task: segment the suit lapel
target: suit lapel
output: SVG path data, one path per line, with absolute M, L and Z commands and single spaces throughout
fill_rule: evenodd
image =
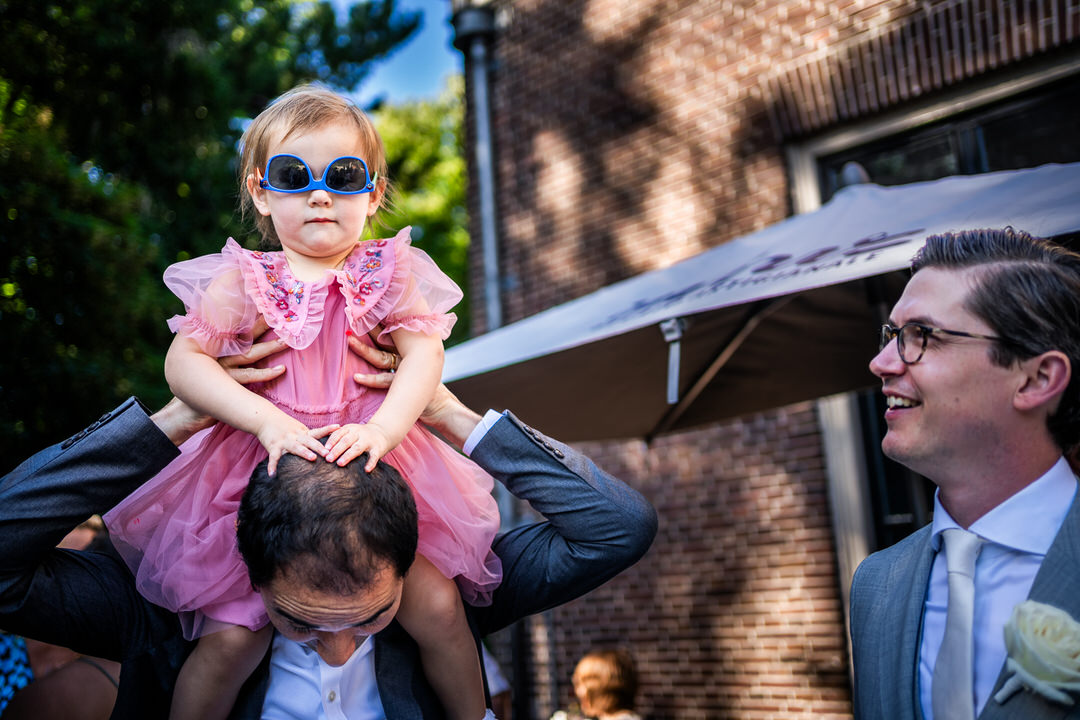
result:
M 919 700 L 918 670 L 925 599 L 934 556 L 930 541 L 932 536 L 928 525 L 919 539 L 915 552 L 908 555 L 907 562 L 897 567 L 895 592 L 897 597 L 904 597 L 903 616 L 898 619 L 901 624 L 899 635 L 900 640 L 892 672 L 898 668 L 903 678 L 900 685 L 902 697 L 898 699 L 905 711 L 900 717 L 913 717 L 922 720 L 921 706 Z
M 375 636 L 374 661 L 376 680 L 386 717 L 392 720 L 441 720 L 445 718 L 442 707 L 426 679 L 416 644 L 397 622 L 393 623 Z
M 921 718 L 918 696 L 918 658 L 926 590 L 934 554 L 930 545 L 930 526 L 926 526 L 908 538 L 906 552 L 898 553 L 889 568 L 885 591 L 880 596 L 883 612 L 878 618 L 883 625 L 880 630 L 881 644 L 877 666 L 878 670 L 877 687 L 882 688 L 882 717 Z
M 1033 583 L 1028 598 L 1063 609 L 1075 618 L 1080 619 L 1080 504 L 1077 494 L 1062 526 L 1043 561 Z M 996 702 L 993 697 L 1005 682 L 1006 674 L 1003 668 L 979 720 L 1003 720 L 1007 718 L 1030 718 L 1051 719 L 1070 717 L 1070 709 L 1074 713 L 1073 717 L 1080 716 L 1080 708 L 1075 705 L 1070 707 L 1048 702 L 1033 693 L 1023 691 L 1015 693 L 1003 705 Z

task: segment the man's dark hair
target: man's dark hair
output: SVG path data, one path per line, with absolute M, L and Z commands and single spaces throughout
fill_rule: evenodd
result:
M 313 462 L 293 455 L 284 455 L 279 461 L 275 477 L 268 477 L 266 460 L 256 467 L 240 504 L 237 525 L 238 548 L 247 566 L 253 587 L 268 585 L 280 572 L 289 571 L 314 590 L 344 595 L 363 590 L 373 581 L 376 574 L 388 566 L 403 578 L 415 558 L 417 543 L 417 512 L 413 494 L 396 469 L 380 461 L 371 473 L 364 472 L 366 453 L 342 468 L 321 458 Z
M 912 272 L 925 268 L 960 269 L 975 268 L 976 283 L 965 300 L 966 309 L 987 323 L 1003 341 L 992 343 L 990 353 L 991 361 L 1004 367 L 1051 350 L 1059 350 L 1069 357 L 1072 375 L 1055 413 L 1047 421 L 1053 440 L 1066 453 L 1080 442 L 1080 255 L 1054 242 L 1007 227 L 1003 229 L 980 229 L 930 236 L 912 262 Z

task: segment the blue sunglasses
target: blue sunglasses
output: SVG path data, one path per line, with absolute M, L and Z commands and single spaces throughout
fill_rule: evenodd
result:
M 338 194 L 359 194 L 372 192 L 375 188 L 377 172 L 373 178 L 369 173 L 366 163 L 360 158 L 348 156 L 340 157 L 329 163 L 322 178 L 315 179 L 308 166 L 301 158 L 288 154 L 279 154 L 269 158 L 264 176 L 259 183 L 260 187 L 282 193 L 300 193 L 321 189 Z

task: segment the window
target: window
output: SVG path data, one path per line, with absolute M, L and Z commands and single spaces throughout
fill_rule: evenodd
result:
M 930 180 L 957 174 L 967 174 L 1032 167 L 1047 163 L 1080 161 L 1080 134 L 1076 130 L 1075 105 L 1080 89 L 1080 78 L 1075 78 L 923 127 L 818 158 L 819 179 L 822 201 L 828 200 L 841 186 L 841 170 L 847 162 L 858 162 L 866 171 L 872 183 L 891 185 Z

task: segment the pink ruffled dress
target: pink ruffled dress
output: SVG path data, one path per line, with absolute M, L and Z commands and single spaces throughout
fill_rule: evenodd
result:
M 264 338 L 281 337 L 290 348 L 261 362 L 263 366 L 284 364 L 288 372 L 273 381 L 247 386 L 310 427 L 369 421 L 386 394 L 352 382 L 353 373 L 377 371 L 348 349 L 346 330 L 369 342 L 368 332 L 381 323 L 383 336 L 399 328 L 447 337 L 457 317 L 448 311 L 461 299 L 461 291 L 424 252 L 410 246 L 408 227 L 392 239 L 361 242 L 338 271 L 327 271 L 323 280 L 310 284 L 293 279 L 283 253 L 246 251 L 230 238 L 222 252 L 173 265 L 165 273 L 166 284 L 184 303 L 188 314 L 170 319 L 169 328 L 194 339 L 209 356 L 241 354 L 253 345 L 252 328 L 261 313 L 271 327 Z M 151 601 L 178 613 L 189 640 L 234 624 L 257 630 L 268 622 L 262 602 L 251 586 L 236 545 L 235 526 L 239 502 L 254 467 L 268 455 L 253 435 L 219 423 L 182 444 L 179 458 L 104 516 L 113 541 L 135 575 L 139 591 Z M 501 564 L 490 547 L 499 523 L 491 476 L 418 424 L 383 458 L 398 469 L 411 487 L 419 510 L 419 551 L 449 578 L 455 578 L 467 602 L 485 605 L 501 579 Z

